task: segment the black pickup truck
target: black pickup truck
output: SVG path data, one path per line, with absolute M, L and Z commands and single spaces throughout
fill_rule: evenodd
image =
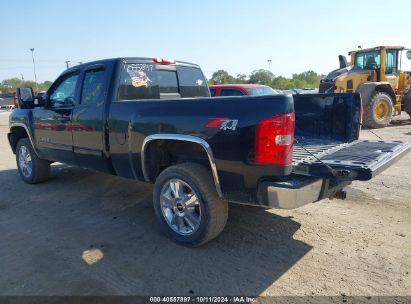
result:
M 392 164 L 410 148 L 410 143 L 395 141 L 358 141 L 361 125 L 361 100 L 358 94 L 332 94 L 256 96 L 211 98 L 205 77 L 197 65 L 161 59 L 135 58 L 121 58 L 91 62 L 68 69 L 59 76 L 42 99 L 34 99 L 30 88 L 18 88 L 19 107 L 10 114 L 10 130 L 8 137 L 22 179 L 28 183 L 37 183 L 49 179 L 51 162 L 60 162 L 88 168 L 127 178 L 154 183 L 154 210 L 161 226 L 175 241 L 188 246 L 199 246 L 220 234 L 226 223 L 228 212 L 228 202 L 256 205 L 268 208 L 294 208 L 326 198 L 344 197 L 343 189 L 354 180 L 368 180 Z

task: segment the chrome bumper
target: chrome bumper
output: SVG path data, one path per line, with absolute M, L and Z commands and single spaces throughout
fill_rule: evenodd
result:
M 324 180 L 322 179 L 291 179 L 285 182 L 265 183 L 264 182 L 263 187 L 265 193 L 263 201 L 263 204 L 270 208 L 287 209 L 293 209 L 298 208 L 309 203 L 315 202 L 321 199 L 320 196 L 322 191 Z

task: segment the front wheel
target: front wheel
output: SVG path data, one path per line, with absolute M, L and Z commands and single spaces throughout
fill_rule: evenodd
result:
M 19 173 L 21 177 L 26 183 L 33 184 L 45 181 L 49 178 L 50 170 L 50 163 L 49 161 L 38 158 L 28 138 L 23 138 L 18 141 L 16 149 L 16 160 Z
M 392 118 L 393 112 L 393 106 L 394 102 L 391 97 L 387 93 L 381 92 L 377 92 L 372 95 L 370 100 L 364 104 L 364 125 L 368 128 L 374 129 L 377 128 L 382 128 L 387 126 L 390 122 Z
M 192 247 L 201 245 L 218 236 L 224 228 L 228 217 L 228 203 L 220 198 L 217 193 L 210 171 L 203 166 L 193 163 L 184 163 L 167 168 L 159 175 L 155 183 L 153 200 L 155 213 L 161 227 L 173 240 L 183 245 Z

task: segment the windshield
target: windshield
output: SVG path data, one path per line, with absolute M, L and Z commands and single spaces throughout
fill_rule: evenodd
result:
M 411 49 L 405 49 L 400 52 L 400 71 L 407 72 L 411 72 Z
M 380 51 L 376 50 L 374 51 L 364 52 L 360 52 L 356 54 L 355 61 L 355 66 L 361 69 L 371 70 L 372 69 L 379 69 L 380 67 Z
M 275 90 L 270 87 L 256 87 L 252 88 L 248 88 L 247 90 L 249 93 L 249 95 L 254 95 L 258 96 L 265 95 L 278 95 L 279 93 Z

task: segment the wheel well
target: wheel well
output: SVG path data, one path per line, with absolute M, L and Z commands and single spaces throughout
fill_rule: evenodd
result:
M 23 138 L 27 138 L 28 136 L 27 132 L 26 132 L 25 128 L 21 127 L 12 127 L 10 131 L 10 142 L 13 153 L 16 153 L 16 149 L 18 141 Z
M 396 102 L 396 97 L 394 92 L 391 86 L 389 85 L 379 85 L 375 87 L 375 91 L 377 92 L 381 92 L 386 93 L 391 97 L 391 99 L 394 106 Z
M 394 106 L 396 102 L 396 97 L 394 91 L 390 85 L 385 83 L 376 83 L 372 82 L 374 83 L 364 83 L 360 85 L 359 86 L 356 91 L 357 92 L 361 94 L 363 105 L 368 104 L 373 96 L 375 92 L 383 92 L 389 95 L 392 100 Z
M 145 156 L 144 160 L 146 173 L 150 182 L 154 182 L 159 174 L 165 169 L 173 165 L 188 162 L 198 163 L 210 169 L 211 171 L 210 163 L 206 151 L 200 144 L 192 142 L 163 139 L 151 141 L 143 152 Z

